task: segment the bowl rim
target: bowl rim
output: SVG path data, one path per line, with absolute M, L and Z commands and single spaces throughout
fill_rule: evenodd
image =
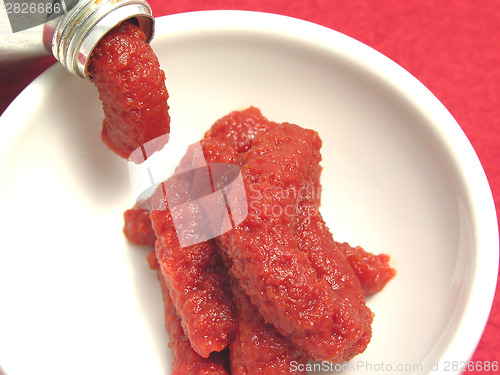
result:
M 452 339 L 440 359 L 440 363 L 456 361 L 458 357 L 466 362 L 471 358 L 480 340 L 488 319 L 492 305 L 497 283 L 499 259 L 499 237 L 497 217 L 493 197 L 485 172 L 477 155 L 462 129 L 447 109 L 421 82 L 402 67 L 386 56 L 365 44 L 335 30 L 307 21 L 287 16 L 262 12 L 235 10 L 209 10 L 172 14 L 156 18 L 156 38 L 152 41 L 154 49 L 155 40 L 162 35 L 207 29 L 214 30 L 240 30 L 270 32 L 301 40 L 340 55 L 381 79 L 403 96 L 424 115 L 428 125 L 446 148 L 447 152 L 457 165 L 470 201 L 475 248 L 472 283 L 461 319 Z M 43 73 L 22 91 L 0 117 L 0 126 L 4 123 L 2 133 L 9 135 L 0 142 L 0 157 L 15 133 L 19 132 L 19 127 L 8 130 L 8 122 L 15 120 L 19 121 L 18 112 L 22 101 L 39 94 L 41 89 L 51 87 L 54 76 L 59 68 L 53 66 Z

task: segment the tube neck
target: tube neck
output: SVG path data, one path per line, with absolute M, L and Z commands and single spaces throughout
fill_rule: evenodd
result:
M 46 24 L 43 37 L 46 48 L 51 50 L 56 59 L 72 73 L 83 78 L 88 78 L 88 63 L 93 50 L 103 36 L 113 28 L 125 20 L 134 18 L 147 37 L 147 42 L 150 42 L 154 34 L 154 20 L 150 5 L 145 0 L 80 0 L 76 5 L 56 22 L 52 21 Z

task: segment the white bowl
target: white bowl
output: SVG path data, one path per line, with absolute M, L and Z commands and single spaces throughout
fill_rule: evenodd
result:
M 318 131 L 323 140 L 322 212 L 336 239 L 365 247 L 368 251 L 390 253 L 398 273 L 382 292 L 367 300 L 374 313 L 373 338 L 367 350 L 344 367 L 344 373 L 358 374 L 379 371 L 456 373 L 472 355 L 486 323 L 496 284 L 498 264 L 498 229 L 491 192 L 477 156 L 457 123 L 442 105 L 422 84 L 393 62 L 365 45 L 334 31 L 310 23 L 276 15 L 234 11 L 215 11 L 173 15 L 158 19 L 153 46 L 167 75 L 172 121 L 172 147 L 182 147 L 201 138 L 213 121 L 233 110 L 255 105 L 271 120 L 292 122 Z M 163 326 L 161 294 L 154 273 L 149 270 L 145 258 L 147 250 L 129 244 L 122 234 L 122 212 L 134 203 L 127 163 L 110 153 L 100 141 L 102 111 L 93 85 L 72 75 L 56 65 L 40 76 L 13 102 L 0 119 L 0 206 L 2 235 L 0 257 L 0 365 L 8 375 L 47 374 L 139 374 L 158 375 L 168 373 L 171 359 Z

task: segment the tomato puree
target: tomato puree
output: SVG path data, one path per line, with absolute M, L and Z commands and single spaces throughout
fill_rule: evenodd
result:
M 152 49 L 146 41 L 146 37 L 142 30 L 131 21 L 125 21 L 105 35 L 95 48 L 89 62 L 88 72 L 91 80 L 97 88 L 104 112 L 104 117 L 101 137 L 103 142 L 114 152 L 120 156 L 127 159 L 132 156 L 132 161 L 140 163 L 153 153 L 161 149 L 167 143 L 170 126 L 169 107 L 167 103 L 168 93 L 165 84 L 165 74 L 161 69 L 157 58 Z M 136 149 L 140 152 L 133 153 Z
M 211 360 L 215 354 L 223 355 L 229 347 L 228 368 L 231 374 L 295 374 L 308 359 L 329 361 L 335 363 L 347 361 L 365 350 L 370 341 L 373 316 L 364 298 L 381 290 L 396 272 L 389 266 L 390 256 L 372 254 L 359 247 L 335 241 L 320 213 L 321 140 L 316 132 L 288 123 L 279 124 L 266 119 L 257 108 L 251 107 L 245 110 L 233 112 L 215 122 L 200 143 L 207 163 L 229 163 L 239 166 L 246 193 L 248 214 L 242 223 L 215 238 L 187 247 L 180 247 L 165 195 L 165 184 L 173 184 L 168 180 L 159 186 L 150 200 L 140 202 L 126 212 L 124 232 L 130 241 L 156 247 L 149 257 L 150 264 L 155 264 L 165 296 L 166 321 L 170 322 L 174 313 L 191 350 L 173 351 L 176 362 Z M 196 220 L 201 208 L 194 203 L 187 219 Z M 170 329 L 171 341 L 179 336 Z M 188 149 L 185 159 L 193 158 Z M 197 179 L 186 182 L 193 187 Z M 214 328 L 213 322 L 217 322 L 219 329 Z
M 176 375 L 201 374 L 224 375 L 228 375 L 229 361 L 229 356 L 227 350 L 219 352 L 215 351 L 210 354 L 207 359 L 202 357 L 194 351 L 185 333 L 175 307 L 170 296 L 169 291 L 161 271 L 154 251 L 148 255 L 148 259 L 151 269 L 155 270 L 161 287 L 164 304 L 165 327 L 170 337 L 169 347 L 173 355 L 173 362 L 171 366 L 171 374 Z

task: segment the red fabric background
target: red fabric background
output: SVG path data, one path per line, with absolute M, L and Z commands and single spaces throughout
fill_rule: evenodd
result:
M 500 12 L 500 0 L 313 0 L 309 1 L 287 0 L 149 0 L 155 16 L 198 10 L 219 9 L 241 9 L 277 13 L 311 21 L 344 33 L 376 49 L 398 63 L 415 76 L 437 96 L 457 120 L 473 145 L 484 167 L 492 189 L 497 209 L 500 205 Z M 51 61 L 43 61 L 34 66 L 17 66 L 15 70 L 8 71 L 4 69 L 0 72 L 0 113 L 25 86 L 49 65 Z M 484 335 L 473 357 L 473 361 L 500 361 L 500 294 L 497 289 L 495 301 Z

